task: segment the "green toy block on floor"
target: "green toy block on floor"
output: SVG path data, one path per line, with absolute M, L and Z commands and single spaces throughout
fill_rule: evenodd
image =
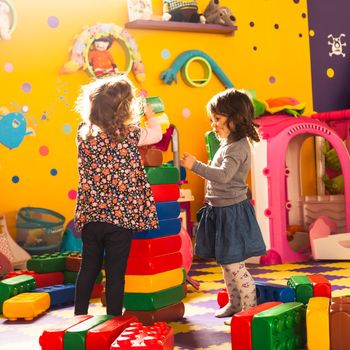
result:
M 162 164 L 161 166 L 157 167 L 145 167 L 149 183 L 152 185 L 163 184 L 177 184 L 180 178 L 178 169 L 175 167 L 169 164 Z
M 61 272 L 65 270 L 65 258 L 72 252 L 63 252 L 65 253 L 60 253 L 46 254 L 38 256 L 39 255 L 33 255 L 31 259 L 27 263 L 27 269 L 32 270 L 38 273 Z
M 252 322 L 252 350 L 274 350 L 281 349 L 296 350 L 304 347 L 306 340 L 306 326 L 305 322 L 306 314 L 306 309 L 305 305 L 299 302 L 291 302 L 276 306 L 268 310 L 259 313 L 254 316 Z
M 88 319 L 70 328 L 65 332 L 64 337 L 64 350 L 85 350 L 85 340 L 87 332 L 94 327 L 114 317 L 110 315 L 99 315 Z
M 301 302 L 306 305 L 307 304 L 308 304 L 310 298 L 313 297 L 313 286 L 311 282 L 308 278 L 307 276 L 291 276 L 287 283 L 287 285 L 291 287 L 295 290 L 296 300 L 297 301 Z
M 77 275 L 78 277 L 78 272 L 68 271 L 64 271 L 64 283 L 70 283 L 74 284 L 76 283 Z M 95 283 L 97 284 L 102 282 L 103 276 L 102 271 L 100 271 L 96 279 Z

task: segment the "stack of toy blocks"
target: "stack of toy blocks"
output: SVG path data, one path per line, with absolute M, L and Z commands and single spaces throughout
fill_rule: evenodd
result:
M 109 350 L 112 344 L 118 336 L 122 333 L 124 329 L 133 325 L 139 325 L 135 316 L 122 316 L 100 315 L 98 316 L 82 315 L 80 316 L 76 316 L 64 323 L 54 328 L 48 329 L 43 332 L 39 339 L 42 350 Z

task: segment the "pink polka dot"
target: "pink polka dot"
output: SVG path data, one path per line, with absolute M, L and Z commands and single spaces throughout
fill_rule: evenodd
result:
M 75 200 L 77 196 L 77 192 L 74 190 L 70 190 L 68 193 L 68 198 L 72 200 Z
M 182 116 L 185 118 L 189 118 L 191 116 L 191 112 L 189 108 L 184 108 L 182 111 Z
M 39 151 L 40 155 L 45 156 L 47 156 L 49 154 L 49 150 L 47 146 L 41 146 L 39 149 Z

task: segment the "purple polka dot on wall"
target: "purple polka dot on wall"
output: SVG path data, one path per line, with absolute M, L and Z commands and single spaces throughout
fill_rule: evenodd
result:
M 47 21 L 47 22 L 49 26 L 49 27 L 53 28 L 57 28 L 59 25 L 59 19 L 55 16 L 50 16 Z
M 306 13 L 302 13 L 301 16 L 302 18 L 306 18 Z
M 12 63 L 5 63 L 4 68 L 5 72 L 10 73 L 14 70 L 14 67 Z
M 249 23 L 250 27 L 254 27 L 255 25 L 256 24 L 252 21 Z
M 255 46 L 253 46 L 253 50 L 256 51 L 257 51 L 257 47 Z
M 32 88 L 31 84 L 29 83 L 23 83 L 22 86 L 22 90 L 24 93 L 28 93 L 31 92 Z
M 75 200 L 77 196 L 77 192 L 74 190 L 70 190 L 68 193 L 68 198 L 72 200 Z
M 299 0 L 293 0 L 294 2 L 295 3 L 297 4 L 301 1 Z
M 270 76 L 269 78 L 269 82 L 272 84 L 274 84 L 276 82 L 276 78 L 274 76 Z
M 275 24 L 274 27 L 275 29 L 279 29 L 279 24 Z

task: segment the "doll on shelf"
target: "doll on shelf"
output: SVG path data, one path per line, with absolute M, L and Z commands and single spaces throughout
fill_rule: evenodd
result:
M 111 54 L 108 50 L 111 46 L 113 44 L 114 38 L 110 36 L 106 37 L 102 37 L 94 40 L 92 45 L 92 49 L 88 52 L 88 61 L 92 68 L 94 73 L 97 77 L 102 76 L 113 73 L 117 73 L 118 69 Z
M 206 21 L 205 17 L 201 14 L 198 13 L 198 8 L 197 1 L 194 0 L 192 1 L 164 0 L 163 1 L 163 15 L 162 17 L 163 21 L 189 22 L 196 23 L 205 23 Z

